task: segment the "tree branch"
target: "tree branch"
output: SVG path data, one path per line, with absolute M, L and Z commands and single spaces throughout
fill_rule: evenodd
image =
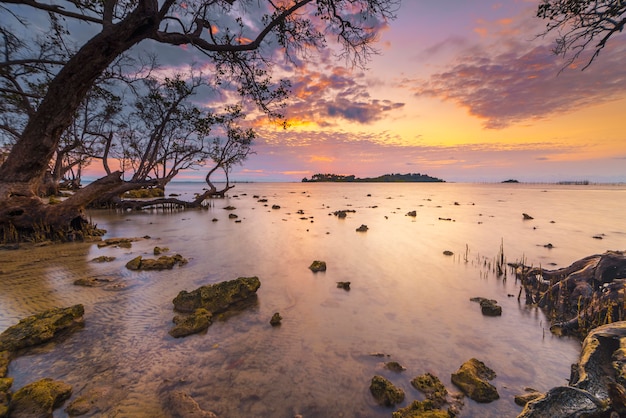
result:
M 84 21 L 101 24 L 104 23 L 102 19 L 77 13 L 64 10 L 61 6 L 39 3 L 34 0 L 2 0 L 3 3 L 18 4 L 26 5 L 37 9 L 46 11 L 52 13 Z

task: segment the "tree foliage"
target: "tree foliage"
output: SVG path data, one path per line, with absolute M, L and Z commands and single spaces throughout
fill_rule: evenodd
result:
M 626 2 L 619 0 L 542 0 L 537 9 L 537 16 L 548 21 L 546 32 L 559 32 L 554 51 L 557 54 L 565 56 L 571 54 L 570 62 L 578 59 L 581 53 L 589 47 L 595 48 L 585 68 L 589 66 L 605 47 L 610 38 L 623 31 L 626 20 Z

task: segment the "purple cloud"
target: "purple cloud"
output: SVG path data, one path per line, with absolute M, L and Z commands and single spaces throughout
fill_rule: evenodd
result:
M 567 62 L 553 54 L 551 44 L 547 43 L 528 49 L 528 43 L 510 42 L 508 51 L 491 56 L 488 49 L 474 49 L 445 70 L 431 75 L 429 79 L 415 81 L 413 86 L 416 96 L 430 96 L 453 102 L 468 109 L 469 113 L 484 120 L 484 127 L 492 129 L 500 129 L 516 123 L 544 119 L 557 114 L 569 112 L 581 107 L 619 99 L 626 90 L 626 79 L 622 59 L 626 50 L 620 43 L 615 42 L 602 53 L 590 67 L 584 71 L 580 70 L 587 62 L 583 56 L 579 64 L 564 68 Z

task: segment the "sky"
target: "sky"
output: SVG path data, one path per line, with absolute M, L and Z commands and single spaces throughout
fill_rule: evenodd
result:
M 289 127 L 284 129 L 262 117 L 251 116 L 246 122 L 258 132 L 252 154 L 244 164 L 233 169 L 231 181 L 300 181 L 317 173 L 328 173 L 372 177 L 390 173 L 421 173 L 452 182 L 499 182 L 510 179 L 526 182 L 590 181 L 604 183 L 626 182 L 626 132 L 624 126 L 626 103 L 626 34 L 612 38 L 593 63 L 583 70 L 588 61 L 585 57 L 569 66 L 567 60 L 554 54 L 555 35 L 541 36 L 547 23 L 536 17 L 537 0 L 402 0 L 396 19 L 379 26 L 378 54 L 372 56 L 364 68 L 351 66 L 330 48 L 299 62 L 296 67 L 279 64 L 279 75 L 292 81 L 292 95 L 285 112 Z M 186 46 L 173 47 L 143 42 L 138 48 L 158 53 L 166 70 L 176 71 L 203 57 Z M 201 170 L 179 173 L 178 180 L 203 179 L 206 173 Z M 208 108 L 216 106 L 214 94 L 196 98 Z M 84 24 L 79 23 L 72 34 L 80 34 Z M 45 16 L 40 15 L 42 28 L 48 25 Z
M 626 61 L 624 37 L 612 40 L 590 67 L 583 70 L 586 59 L 567 66 L 567 61 L 553 53 L 554 36 L 541 37 L 546 22 L 534 17 L 538 1 L 434 0 L 415 1 L 404 0 L 394 21 L 382 30 L 376 47 L 380 53 L 370 60 L 365 69 L 353 68 L 330 53 L 324 54 L 315 61 L 302 63 L 289 77 L 293 85 L 293 101 L 285 110 L 291 126 L 285 130 L 267 123 L 258 123 L 254 153 L 243 166 L 234 168 L 232 179 L 242 181 L 299 181 L 319 172 L 372 177 L 388 173 L 421 173 L 454 182 L 498 182 L 511 179 L 527 182 L 589 181 L 594 182 L 626 182 L 626 132 L 623 128 L 626 105 Z

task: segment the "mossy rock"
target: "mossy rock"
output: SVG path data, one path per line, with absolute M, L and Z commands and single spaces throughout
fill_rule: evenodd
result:
M 161 255 L 161 254 L 169 251 L 169 248 L 167 247 L 161 247 L 155 246 L 153 250 L 153 254 L 156 256 Z
M 438 408 L 445 404 L 448 391 L 438 377 L 428 373 L 416 377 L 411 381 L 411 385 L 424 394 L 428 400 L 432 401 L 433 405 Z
M 25 386 L 14 393 L 11 400 L 10 407 L 10 416 L 26 418 L 29 417 L 52 417 L 53 410 L 59 406 L 67 399 L 71 396 L 72 388 L 69 384 L 47 378 L 45 378 Z
M 114 246 L 122 248 L 132 248 L 132 242 L 137 241 L 137 238 L 108 238 L 98 243 L 99 248 L 111 246 Z
M 450 418 L 451 416 L 447 411 L 437 408 L 431 400 L 420 401 L 415 400 L 409 406 L 399 409 L 392 413 L 392 418 Z
M 392 371 L 397 372 L 401 372 L 407 369 L 404 367 L 399 363 L 395 361 L 392 361 L 390 362 L 385 363 L 385 368 Z
M 6 377 L 8 369 L 9 362 L 11 361 L 11 355 L 10 351 L 6 350 L 4 351 L 0 351 L 0 378 Z
M 312 263 L 309 267 L 310 270 L 314 272 L 326 271 L 327 267 L 326 262 L 324 261 L 316 260 L 312 262 Z
M 281 325 L 282 318 L 280 314 L 277 311 L 276 314 L 275 312 L 270 320 L 270 324 L 273 326 L 276 326 Z
M 177 265 L 185 265 L 188 261 L 179 254 L 177 254 L 173 256 L 161 256 L 157 259 L 145 259 L 141 256 L 136 257 L 128 262 L 125 266 L 130 270 L 160 270 L 171 269 Z
M 489 403 L 500 398 L 496 388 L 487 381 L 496 377 L 496 373 L 482 362 L 473 358 L 463 364 L 451 377 L 452 382 L 466 395 L 471 399 L 480 403 Z
M 378 404 L 385 406 L 392 406 L 403 401 L 405 397 L 404 391 L 396 386 L 384 377 L 376 375 L 372 378 L 370 386 L 370 391 Z
M 189 315 L 178 315 L 174 317 L 173 321 L 176 325 L 168 332 L 172 337 L 177 338 L 183 337 L 204 331 L 212 324 L 212 313 L 203 308 L 199 308 Z
M 232 305 L 245 300 L 255 295 L 261 284 L 257 276 L 252 277 L 243 277 L 210 285 L 203 286 L 191 292 L 182 291 L 173 299 L 174 309 L 179 312 L 194 312 L 196 309 L 203 308 L 214 314 L 225 311 Z
M 110 256 L 103 256 L 105 255 L 94 258 L 90 261 L 100 263 L 115 261 L 116 257 Z
M 19 323 L 6 329 L 0 336 L 0 352 L 5 351 L 15 352 L 20 349 L 44 343 L 51 340 L 57 335 L 62 332 L 76 328 L 83 325 L 84 306 L 81 304 L 66 308 L 55 308 L 20 320 Z

